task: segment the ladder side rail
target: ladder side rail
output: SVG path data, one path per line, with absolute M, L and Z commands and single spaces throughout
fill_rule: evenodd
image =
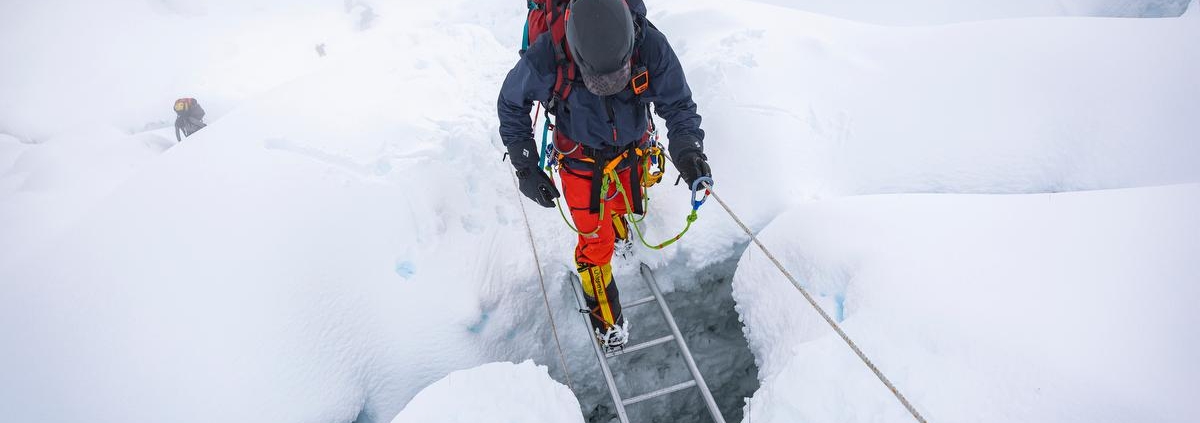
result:
M 618 417 L 621 423 L 630 423 L 625 408 L 624 403 L 619 393 L 613 376 L 604 353 L 595 339 L 591 339 L 595 330 L 588 315 L 581 313 L 588 330 L 589 343 L 591 344 L 596 355 L 611 396 L 617 411 Z M 576 300 L 580 310 L 585 309 L 586 301 L 580 289 L 581 284 L 576 275 L 572 278 L 571 285 L 576 296 Z
M 693 378 L 697 382 L 697 386 L 715 423 L 726 423 L 721 413 L 688 348 L 659 288 L 651 270 L 646 264 L 641 263 L 641 275 L 659 304 L 662 313 L 672 333 Z

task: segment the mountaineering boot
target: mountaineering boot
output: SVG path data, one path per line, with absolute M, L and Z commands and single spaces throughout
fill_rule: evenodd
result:
M 620 348 L 628 339 L 627 324 L 621 313 L 618 289 L 612 278 L 611 264 L 596 265 L 588 263 L 577 263 L 577 267 L 583 287 L 588 308 L 588 313 L 598 341 L 607 348 Z
M 620 350 L 628 342 L 629 336 L 629 322 L 622 319 L 621 324 L 612 325 L 602 334 L 600 329 L 595 329 L 594 334 L 599 342 L 606 352 L 612 352 Z
M 621 258 L 623 260 L 629 259 L 633 253 L 634 245 L 630 235 L 631 228 L 626 215 L 613 213 L 612 220 L 615 237 L 614 246 L 614 256 Z

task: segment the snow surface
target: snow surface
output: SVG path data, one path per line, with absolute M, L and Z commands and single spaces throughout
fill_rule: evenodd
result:
M 7 252 L 0 259 L 0 267 L 25 259 L 33 252 L 46 247 L 73 223 L 86 216 L 93 204 L 103 199 L 144 164 L 148 163 L 176 143 L 169 135 L 150 132 L 130 135 L 105 126 L 88 130 L 80 130 L 56 136 L 42 144 L 32 145 L 21 143 L 15 137 L 0 135 L 0 194 L 5 200 L 0 203 L 0 222 L 21 222 L 7 227 L 4 236 L 0 238 L 0 250 Z
M 138 168 L 111 192 L 89 188 L 95 199 L 77 198 L 68 187 L 87 179 L 119 175 L 83 167 L 35 166 L 50 182 L 63 175 L 73 183 L 26 186 L 3 202 L 21 207 L 32 202 L 24 197 L 45 194 L 53 210 L 92 200 L 76 218 L 27 213 L 5 221 L 5 236 L 46 221 L 65 228 L 50 241 L 0 270 L 0 338 L 17 347 L 0 349 L 5 369 L 0 398 L 7 419 L 35 421 L 203 421 L 388 421 L 422 388 L 452 371 L 492 361 L 541 356 L 544 328 L 517 326 L 529 316 L 544 316 L 532 277 L 531 256 L 510 254 L 507 240 L 520 239 L 519 214 L 506 169 L 492 145 L 494 107 L 477 99 L 490 97 L 514 55 L 477 24 L 417 24 L 404 20 L 353 46 L 362 50 L 301 70 L 307 74 L 210 120 L 211 126 Z M 55 159 L 88 161 L 92 150 L 50 140 L 27 148 L 5 178 L 20 177 L 23 157 L 44 153 Z M 408 103 L 407 98 L 442 99 L 433 107 Z M 106 146 L 103 125 L 88 142 Z M 27 244 L 5 245 L 6 258 Z M 168 100 L 153 117 L 169 116 Z M 515 328 L 531 340 L 514 343 Z M 375 55 L 398 49 L 406 54 Z
M 5 4 L 0 19 L 0 180 L 0 407 L 11 421 L 388 422 L 426 387 L 453 372 L 496 361 L 536 360 L 562 380 L 508 163 L 501 163 L 493 108 L 497 87 L 514 60 L 525 4 L 504 0 L 480 2 L 54 1 Z M 819 291 L 865 348 L 933 421 L 1184 421 L 1197 412 L 1185 399 L 1198 392 L 1185 358 L 1196 355 L 1195 314 L 1178 304 L 1195 296 L 1196 186 L 1200 179 L 1200 48 L 1195 6 L 1181 19 L 1104 19 L 1073 17 L 995 20 L 928 27 L 882 27 L 746 0 L 661 0 L 650 5 L 651 19 L 670 36 L 696 92 L 720 194 Z M 764 387 L 752 397 L 747 421 L 903 421 L 902 410 L 806 310 L 782 282 L 747 251 L 734 287 Z M 745 235 L 710 202 L 682 245 L 663 252 L 638 251 L 669 291 L 697 289 L 696 277 L 743 253 Z M 573 378 L 595 378 L 595 364 L 564 281 L 574 240 L 554 210 L 528 208 Z M 653 190 L 649 237 L 662 238 L 681 227 L 688 208 L 685 190 L 664 185 Z M 169 103 L 182 95 L 200 98 L 212 125 L 174 147 Z M 997 12 L 929 18 L 937 22 L 1052 15 L 1138 16 L 1134 13 L 1048 12 L 1038 4 L 1012 1 Z M 578 383 L 579 398 L 603 398 L 601 391 Z M 908 1 L 913 17 L 932 2 Z M 511 390 L 550 388 L 532 380 Z
M 762 239 L 801 281 L 930 421 L 1021 422 L 1189 422 L 1200 414 L 1196 401 L 1200 369 L 1189 363 L 1200 354 L 1200 316 L 1193 304 L 1200 294 L 1200 218 L 1200 184 L 1164 187 L 1036 195 L 893 195 L 854 197 L 801 206 L 779 217 L 761 233 Z M 748 408 L 754 422 L 828 421 L 851 422 L 907 420 L 905 410 L 840 340 L 760 251 L 750 248 L 743 254 L 733 288 L 764 383 Z
M 1008 0 L 1001 1 L 979 0 L 913 0 L 886 2 L 859 0 L 755 0 L 762 2 L 866 22 L 895 25 L 923 25 L 1006 18 L 1066 16 L 1119 17 L 1152 18 L 1180 16 L 1189 6 L 1189 0 Z
M 509 423 L 558 423 L 583 422 L 578 401 L 567 387 L 551 379 L 546 368 L 527 361 L 520 364 L 502 363 L 490 363 L 475 368 L 453 372 L 421 391 L 391 423 L 471 423 L 480 422 Z
M 0 55 L 6 64 L 0 67 L 0 91 L 13 100 L 0 104 L 0 131 L 28 140 L 44 140 L 67 128 L 108 124 L 130 132 L 169 126 L 174 117 L 164 113 L 177 97 L 198 96 L 210 118 L 220 117 L 241 102 L 266 94 L 277 85 L 309 73 L 320 64 L 314 45 L 326 41 L 335 55 L 355 35 L 363 10 L 351 6 L 358 1 L 305 0 L 281 2 L 269 0 L 109 0 L 103 1 L 47 0 L 36 2 L 8 2 L 0 19 L 5 36 L 0 39 Z M 391 19 L 400 21 L 407 15 L 396 13 Z

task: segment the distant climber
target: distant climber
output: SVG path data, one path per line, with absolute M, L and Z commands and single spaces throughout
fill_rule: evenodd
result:
M 560 192 L 538 162 L 541 152 L 535 143 L 530 115 L 534 100 L 542 103 L 555 118 L 553 145 L 566 202 L 579 235 L 575 253 L 576 266 L 582 282 L 597 339 L 608 349 L 621 348 L 629 339 L 629 324 L 622 314 L 617 286 L 613 281 L 611 265 L 615 241 L 630 237 L 627 213 L 641 214 L 643 190 L 658 180 L 648 181 L 644 165 L 654 158 L 646 151 L 655 129 L 650 110 L 651 103 L 669 127 L 669 152 L 677 169 L 689 186 L 702 177 L 712 177 L 703 148 L 704 131 L 681 65 L 665 36 L 646 20 L 644 2 L 637 0 L 534 0 L 527 25 L 528 36 L 520 59 L 505 79 L 498 100 L 499 132 L 518 177 L 520 192 L 541 206 L 554 207 Z M 620 194 L 616 185 L 620 184 L 632 201 Z
M 319 57 L 325 57 L 326 55 L 326 50 L 325 45 L 324 43 L 320 43 L 315 46 L 316 53 L 317 53 Z
M 175 101 L 174 109 L 177 114 L 177 118 L 175 122 L 175 130 L 177 141 L 182 141 L 181 132 L 183 137 L 188 137 L 206 126 L 203 120 L 205 112 L 194 98 L 181 98 Z

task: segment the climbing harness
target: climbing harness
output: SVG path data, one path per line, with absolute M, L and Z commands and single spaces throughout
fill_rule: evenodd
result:
M 836 322 L 816 301 L 811 295 L 765 246 L 749 228 L 713 190 L 711 182 L 703 182 L 697 179 L 696 183 L 702 183 L 708 192 L 750 238 L 753 243 L 757 246 L 802 295 L 808 302 L 860 359 L 893 394 L 919 423 L 926 423 L 925 419 L 898 389 L 849 337 Z
M 709 195 L 710 191 L 707 187 L 712 185 L 711 179 L 707 178 L 697 179 L 692 188 L 692 210 L 686 218 L 686 225 L 680 232 L 666 240 L 653 245 L 646 240 L 645 234 L 639 225 L 645 218 L 647 214 L 643 214 L 640 218 L 631 218 L 630 222 L 638 236 L 639 240 L 645 247 L 655 250 L 660 250 L 677 242 L 689 231 L 691 226 L 698 218 L 698 211 Z M 606 168 L 601 184 L 601 192 L 607 192 L 611 184 L 615 184 L 616 194 L 622 197 L 627 210 L 632 210 L 633 206 L 628 192 L 613 169 L 614 165 Z M 586 238 L 594 237 L 607 222 L 604 218 L 599 221 L 595 229 L 585 232 L 572 224 L 563 207 L 560 199 L 555 198 L 555 203 L 566 225 L 573 231 Z M 599 215 L 604 217 L 606 201 L 601 201 Z M 643 202 L 648 203 L 650 197 L 644 197 Z M 555 172 L 551 172 L 550 176 L 553 182 Z M 703 186 L 699 183 L 707 181 Z
M 631 217 L 630 222 L 642 245 L 653 250 L 661 250 L 680 240 L 698 218 L 698 211 L 709 195 L 708 187 L 713 184 L 712 178 L 705 177 L 695 180 L 691 187 L 691 198 L 692 210 L 686 218 L 686 224 L 681 231 L 664 241 L 654 244 L 649 242 L 639 224 L 643 222 L 648 214 L 647 206 L 650 199 L 645 190 L 662 181 L 668 158 L 660 142 L 657 130 L 651 118 L 646 138 L 639 144 L 626 149 L 609 160 L 605 166 L 594 171 L 600 173 L 598 186 L 594 188 L 593 202 L 598 202 L 595 212 L 600 216 L 605 216 L 607 202 L 613 198 L 596 198 L 607 194 L 612 187 L 617 191 L 612 196 L 621 196 L 627 210 L 637 217 Z M 559 169 L 565 166 L 564 161 L 568 160 L 595 165 L 597 160 L 580 152 L 582 144 L 577 142 L 567 151 L 560 151 L 557 142 L 547 142 L 547 132 L 555 130 L 548 114 L 545 118 L 541 163 L 553 182 Z M 595 237 L 606 222 L 601 218 L 594 230 L 586 231 L 573 225 L 560 199 L 556 197 L 555 204 L 565 224 L 575 233 L 585 238 Z M 630 167 L 637 170 L 636 194 L 631 194 L 617 173 L 617 167 L 632 157 L 634 162 Z
M 538 272 L 539 281 L 543 295 L 544 302 L 548 315 L 552 331 L 563 372 L 565 378 L 569 389 L 575 392 L 569 373 L 569 369 L 566 363 L 565 356 L 562 348 L 557 329 L 551 306 L 549 301 L 539 256 L 530 223 L 525 208 L 523 199 L 518 198 L 518 202 L 520 206 L 533 256 Z M 518 183 L 514 174 L 513 181 L 516 187 Z

